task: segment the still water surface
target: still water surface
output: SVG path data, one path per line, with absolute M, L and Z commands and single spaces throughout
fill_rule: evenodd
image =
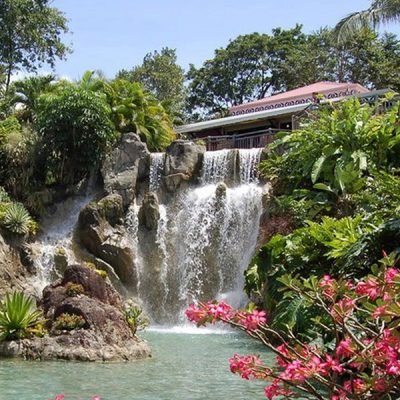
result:
M 260 354 L 265 362 L 273 357 L 260 345 L 244 335 L 235 333 L 208 331 L 194 328 L 179 329 L 153 329 L 141 335 L 151 344 L 153 351 L 153 359 L 128 363 L 105 364 L 97 363 L 35 362 L 4 360 L 0 361 L 0 400 L 46 400 L 58 393 L 64 393 L 67 400 L 89 400 L 91 396 L 98 395 L 104 400 L 253 400 L 264 399 L 262 382 L 242 380 L 239 376 L 230 374 L 228 360 L 234 353 L 243 354 Z

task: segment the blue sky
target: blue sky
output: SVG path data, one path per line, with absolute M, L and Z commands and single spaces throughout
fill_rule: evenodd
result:
M 305 32 L 310 32 L 322 26 L 333 26 L 342 17 L 353 11 L 369 8 L 370 0 L 254 0 L 248 1 L 226 0 L 67 0 L 54 0 L 53 5 L 63 11 L 69 20 L 69 25 L 72 32 L 65 37 L 65 41 L 72 44 L 73 53 L 69 55 L 67 61 L 58 62 L 56 68 L 57 75 L 78 79 L 86 69 L 101 69 L 111 79 L 118 70 L 140 64 L 146 53 L 166 46 L 177 49 L 178 61 L 186 70 L 191 62 L 198 66 L 205 60 L 212 57 L 215 49 L 226 45 L 229 40 L 239 35 L 256 31 L 270 33 L 271 29 L 279 26 L 287 28 L 294 26 L 297 22 L 303 24 Z M 387 29 L 400 35 L 400 25 L 391 25 Z

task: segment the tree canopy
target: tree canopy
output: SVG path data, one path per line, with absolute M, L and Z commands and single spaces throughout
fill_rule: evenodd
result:
M 38 67 L 44 64 L 48 64 L 53 67 L 56 59 L 65 57 L 69 49 L 61 40 L 61 34 L 68 32 L 67 20 L 63 14 L 56 8 L 50 6 L 50 0 L 1 0 L 0 5 L 0 71 L 5 75 L 5 85 L 7 90 L 11 80 L 11 76 L 14 72 L 22 69 L 30 72 L 36 71 Z
M 320 81 L 356 82 L 371 89 L 389 87 L 396 90 L 400 90 L 400 76 L 397 71 L 400 60 L 400 42 L 396 35 L 387 33 L 381 36 L 367 27 L 358 31 L 352 36 L 341 42 L 337 41 L 334 31 L 328 28 L 322 28 L 318 31 L 308 35 L 302 32 L 302 26 L 298 25 L 291 29 L 285 30 L 280 28 L 274 29 L 271 35 L 256 33 L 240 36 L 233 40 L 224 48 L 217 49 L 213 59 L 207 60 L 199 69 L 192 65 L 187 75 L 189 82 L 188 108 L 194 119 L 199 117 L 224 115 L 229 107 L 249 101 L 261 99 L 267 95 L 281 92 Z
M 156 51 L 147 54 L 144 58 L 142 64 L 134 67 L 130 70 L 122 70 L 117 73 L 117 78 L 127 80 L 131 82 L 138 82 L 142 84 L 144 89 L 152 93 L 176 122 L 182 119 L 182 115 L 185 98 L 185 92 L 184 81 L 185 77 L 183 68 L 177 64 L 177 59 L 176 50 L 165 47 L 160 52 Z

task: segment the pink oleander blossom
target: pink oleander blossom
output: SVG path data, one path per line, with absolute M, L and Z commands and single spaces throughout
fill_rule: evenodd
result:
M 392 267 L 393 268 L 388 268 L 385 273 L 385 277 L 384 279 L 386 284 L 392 284 L 397 277 L 399 277 L 400 271 L 399 269 Z
M 330 301 L 334 301 L 334 297 L 336 296 L 337 292 L 337 284 L 336 280 L 332 278 L 328 275 L 325 275 L 320 282 L 319 285 L 322 290 L 322 294 L 323 294 L 325 298 L 329 299 Z
M 375 300 L 380 296 L 381 296 L 381 288 L 379 282 L 375 279 L 377 278 L 369 278 L 364 282 L 359 282 L 356 287 L 356 293 L 360 295 L 364 295 L 368 296 L 368 298 L 374 301 Z
M 186 316 L 191 322 L 198 323 L 206 317 L 207 317 L 207 310 L 201 308 L 194 304 L 190 304 L 185 313 Z
M 245 313 L 242 317 L 241 323 L 243 324 L 246 330 L 252 331 L 257 329 L 259 325 L 264 324 L 266 323 L 267 319 L 267 315 L 265 311 L 262 311 L 254 310 L 250 313 Z
M 259 373 L 256 368 L 262 365 L 259 357 L 252 355 L 242 356 L 235 354 L 230 360 L 229 358 L 230 369 L 232 373 L 236 373 L 240 375 L 244 379 L 248 380 L 252 378 L 259 378 Z

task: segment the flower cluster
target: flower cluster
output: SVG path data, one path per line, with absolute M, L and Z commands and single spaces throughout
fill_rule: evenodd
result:
M 315 277 L 301 280 L 288 277 L 284 283 L 288 289 L 319 308 L 324 317 L 323 322 L 316 320 L 316 324 L 320 323 L 319 329 L 320 335 L 319 345 L 302 342 L 289 332 L 286 336 L 267 325 L 266 313 L 255 309 L 248 311 L 237 311 L 225 303 L 205 303 L 197 306 L 191 305 L 186 313 L 188 319 L 200 325 L 221 321 L 245 330 L 253 337 L 258 339 L 271 350 L 276 353 L 276 365 L 269 367 L 263 364 L 259 357 L 234 355 L 229 361 L 231 371 L 238 374 L 245 379 L 259 379 L 271 382 L 265 389 L 265 397 L 270 400 L 280 396 L 287 398 L 294 398 L 306 394 L 306 398 L 340 400 L 350 400 L 394 398 L 400 398 L 400 271 L 396 267 L 380 268 L 375 267 L 374 273 L 357 282 L 335 279 L 327 275 L 319 280 Z
M 191 304 L 186 311 L 185 314 L 189 321 L 196 323 L 198 327 L 207 323 L 214 323 L 218 321 L 226 322 L 249 331 L 254 331 L 267 322 L 267 314 L 265 311 L 254 309 L 247 311 L 239 311 L 234 309 L 229 305 L 223 302 L 209 302 L 207 303 Z

